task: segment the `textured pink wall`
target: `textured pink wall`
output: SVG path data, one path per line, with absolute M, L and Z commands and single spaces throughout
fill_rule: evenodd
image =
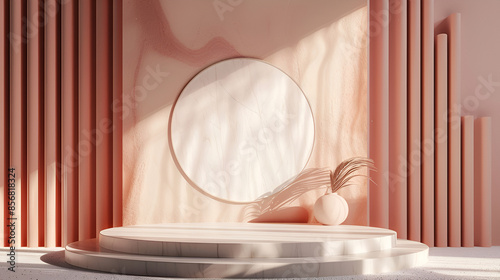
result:
M 317 0 L 310 1 L 139 1 L 128 0 L 123 2 L 123 67 L 124 71 L 123 119 L 123 204 L 123 224 L 136 224 L 168 222 L 225 221 L 244 221 L 248 205 L 225 203 L 208 198 L 187 183 L 176 167 L 169 149 L 167 133 L 169 116 L 172 105 L 186 83 L 200 70 L 213 63 L 227 58 L 241 56 L 262 59 L 283 70 L 301 86 L 310 103 L 315 117 L 316 137 L 312 156 L 307 167 L 334 167 L 349 156 L 367 156 L 366 73 L 367 14 L 366 1 Z M 362 183 L 340 192 L 349 201 L 350 211 L 347 223 L 366 224 L 366 186 Z M 310 209 L 319 193 L 312 193 L 298 200 L 297 204 Z
M 498 30 L 500 19 L 497 14 L 500 9 L 500 1 L 492 0 L 480 0 L 476 1 L 462 0 L 435 0 L 435 22 L 439 32 L 441 22 L 449 15 L 457 12 L 461 13 L 462 27 L 461 42 L 462 46 L 461 63 L 461 85 L 462 115 L 473 115 L 474 117 L 491 116 L 492 128 L 492 143 L 500 143 L 500 110 L 497 110 L 500 106 L 500 34 Z M 500 199 L 500 172 L 492 172 L 492 201 Z M 500 219 L 493 218 L 492 223 L 492 229 L 493 245 L 500 245 Z M 500 145 L 492 145 L 492 170 L 500 170 Z M 500 204 L 492 202 L 492 213 L 500 213 Z

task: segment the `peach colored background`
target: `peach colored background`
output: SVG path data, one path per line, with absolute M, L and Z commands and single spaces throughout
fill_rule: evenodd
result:
M 344 159 L 354 156 L 367 156 L 367 50 L 367 12 L 366 1 L 319 0 L 283 1 L 195 1 L 140 1 L 126 0 L 123 6 L 123 55 L 124 59 L 123 156 L 124 191 L 123 218 L 124 225 L 169 222 L 226 221 L 243 221 L 247 205 L 225 203 L 208 198 L 187 183 L 178 170 L 172 158 L 168 141 L 168 122 L 172 105 L 184 86 L 198 71 L 215 62 L 232 57 L 253 57 L 262 59 L 283 70 L 301 86 L 311 105 L 315 119 L 316 135 L 312 156 L 307 167 L 334 167 Z M 348 200 L 350 208 L 347 224 L 367 224 L 366 184 L 362 181 L 359 185 L 339 192 Z M 296 203 L 310 210 L 319 192 L 312 192 L 302 198 Z M 149 74 L 156 70 L 169 73 L 162 77 Z M 218 14 L 214 4 L 225 10 Z M 144 87 L 147 81 L 149 90 L 141 90 L 140 86 Z
M 500 26 L 500 18 L 497 14 L 500 10 L 500 1 L 494 0 L 481 0 L 477 1 L 461 0 L 435 0 L 435 22 L 437 27 L 448 15 L 460 11 L 462 22 L 462 49 L 461 86 L 462 104 L 470 104 L 462 108 L 462 115 L 474 115 L 475 117 L 492 116 L 492 141 L 493 145 L 492 168 L 493 172 L 492 183 L 492 213 L 500 213 L 500 203 L 493 203 L 500 198 L 500 172 L 494 172 L 500 170 L 500 145 L 494 143 L 500 143 L 500 95 L 500 85 L 492 87 L 489 97 L 483 98 L 488 92 L 486 87 L 481 87 L 479 98 L 474 97 L 476 88 L 482 84 L 478 78 L 482 77 L 488 80 L 488 76 L 492 74 L 492 81 L 500 84 L 500 34 L 497 30 Z M 493 215 L 492 226 L 493 231 L 492 236 L 493 245 L 500 245 L 500 220 Z

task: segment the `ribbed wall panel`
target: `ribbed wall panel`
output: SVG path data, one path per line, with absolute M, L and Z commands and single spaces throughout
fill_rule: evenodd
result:
M 78 95 L 79 101 L 79 136 L 78 134 L 79 177 L 79 239 L 83 240 L 96 237 L 96 184 L 95 155 L 96 137 L 95 122 L 96 118 L 95 105 L 95 42 L 95 0 L 79 1 L 79 91 Z
M 441 23 L 434 22 L 434 0 L 411 0 L 403 1 L 391 0 L 387 7 L 385 1 L 372 1 L 370 3 L 369 88 L 369 156 L 374 160 L 379 173 L 386 175 L 383 180 L 374 173 L 369 173 L 378 186 L 370 185 L 369 194 L 370 225 L 390 228 L 397 231 L 400 237 L 422 242 L 430 246 L 473 246 L 474 238 L 476 245 L 491 246 L 491 176 L 488 172 L 491 168 L 490 150 L 491 136 L 487 126 L 490 119 L 482 118 L 472 126 L 472 116 L 465 117 L 461 122 L 461 23 L 460 14 L 451 14 Z M 483 126 L 476 134 L 476 140 L 471 138 L 478 124 Z M 389 100 L 387 104 L 386 87 L 389 80 Z M 388 17 L 389 32 L 386 36 L 385 22 Z M 401 201 L 402 194 L 406 191 L 406 203 Z M 388 198 L 385 193 L 387 180 L 389 184 Z M 404 99 L 400 93 L 406 91 L 406 95 Z M 384 224 L 388 216 L 390 225 Z M 385 206 L 386 201 L 389 205 L 389 212 Z M 444 34 L 435 35 L 438 30 Z M 406 146 L 401 144 L 404 138 Z M 475 178 L 474 193 L 472 187 Z
M 59 7 L 56 0 L 47 0 L 45 3 L 46 24 L 45 29 L 45 125 L 45 191 L 45 242 L 47 247 L 56 247 L 57 217 L 57 190 L 60 183 L 58 176 L 59 160 L 58 155 L 60 147 L 58 146 L 60 139 L 58 113 L 60 109 L 58 105 L 59 101 L 60 80 L 59 78 L 60 70 L 58 42 L 59 40 L 58 27 Z
M 434 246 L 434 156 L 435 152 L 434 139 L 434 0 L 422 0 L 422 20 L 421 24 L 422 28 L 421 33 L 422 43 L 422 69 L 422 87 L 421 121 L 422 127 L 421 135 L 422 139 L 421 146 L 421 159 L 422 163 L 421 176 L 422 189 L 421 193 L 422 201 L 422 242 L 430 246 Z
M 435 72 L 435 127 L 436 131 L 435 138 L 435 227 L 435 246 L 442 247 L 447 247 L 448 243 L 448 175 L 448 113 L 448 53 L 447 34 L 440 34 L 436 36 L 436 55 L 435 59 L 436 63 Z
M 27 206 L 26 157 L 26 90 L 26 34 L 23 25 L 23 17 L 26 17 L 26 1 L 11 1 L 10 10 L 10 31 L 8 35 L 10 42 L 10 142 L 10 164 L 9 168 L 15 168 L 15 210 L 13 218 L 15 218 L 15 241 L 17 245 L 27 246 L 27 219 L 26 214 Z
M 80 239 L 95 237 L 98 229 L 121 225 L 122 218 L 121 169 L 121 115 L 112 109 L 113 100 L 121 100 L 122 90 L 121 34 L 116 34 L 117 30 L 121 33 L 121 2 L 108 1 L 98 1 L 54 0 L 0 0 L 0 158 L 0 211 L 1 223 L 0 238 L 3 246 L 9 245 L 7 222 L 15 221 L 15 247 L 61 246 Z M 15 220 L 9 220 L 8 205 L 8 172 L 10 167 L 15 168 Z
M 389 60 L 389 143 L 391 148 L 389 152 L 389 228 L 398 232 L 398 238 L 407 239 L 407 172 L 406 168 L 407 164 L 407 72 L 407 4 L 406 0 L 391 0 L 389 6 L 393 7 L 393 11 L 390 15 L 389 32 L 389 51 L 390 55 Z
M 41 13 L 43 16 L 43 2 L 36 0 L 28 0 L 27 13 L 28 26 L 27 47 L 27 135 L 27 155 L 28 161 L 27 165 L 28 179 L 28 247 L 44 246 L 44 234 L 43 213 L 38 211 L 40 202 L 43 202 L 43 184 L 44 172 L 43 159 L 44 161 L 43 140 L 43 84 L 44 73 L 43 64 L 43 27 L 38 18 Z
M 96 95 L 100 101 L 96 103 L 96 202 L 98 216 L 96 216 L 96 237 L 102 229 L 113 227 L 113 200 L 112 193 L 113 189 L 112 174 L 113 173 L 112 164 L 113 153 L 112 146 L 113 135 L 112 108 L 111 106 L 113 94 L 112 85 L 113 76 L 112 67 L 113 60 L 112 49 L 112 43 L 113 37 L 108 35 L 112 33 L 112 4 L 111 0 L 101 0 L 96 2 L 96 26 L 99 26 L 96 30 Z
M 61 167 L 62 193 L 62 244 L 67 244 L 78 240 L 78 162 L 79 160 L 77 151 L 78 147 L 78 3 L 74 0 L 69 0 L 61 8 L 61 71 L 62 75 L 61 80 L 61 89 L 62 93 L 61 100 L 62 127 L 61 140 L 61 149 L 62 163 Z
M 122 94 L 123 90 L 122 83 L 122 31 L 122 1 L 115 1 L 113 7 L 113 82 L 113 99 L 112 104 L 114 132 L 113 133 L 113 161 L 112 159 L 113 169 L 113 223 L 113 227 L 122 226 L 123 221 L 122 216 L 123 211 L 122 210 L 123 205 L 122 200 L 122 187 L 123 183 L 122 176 L 122 122 L 123 117 L 120 110 L 115 110 L 115 104 L 121 106 L 122 104 Z
M 8 194 L 8 177 L 9 157 L 9 103 L 9 50 L 8 39 L 6 35 L 9 31 L 9 6 L 8 0 L 0 0 L 0 84 L 0 205 L 2 206 L 0 210 L 0 246 L 7 246 L 6 239 L 5 237 L 8 236 L 8 229 L 6 225 L 8 211 L 5 211 Z
M 476 119 L 474 125 L 475 137 L 474 141 L 475 145 L 475 163 L 474 176 L 475 180 L 474 193 L 474 242 L 475 246 L 490 247 L 492 244 L 492 215 L 491 206 L 493 201 L 491 195 L 492 181 L 492 157 L 491 153 L 492 149 L 491 130 L 492 121 L 491 117 L 482 117 Z
M 461 53 L 460 43 L 461 33 L 461 19 L 460 14 L 452 14 L 446 20 L 448 31 L 448 47 L 449 51 L 448 56 L 448 86 L 448 110 L 449 114 L 448 125 L 448 135 L 449 139 L 448 154 L 448 233 L 448 246 L 457 247 L 461 247 L 461 150 L 461 75 L 460 67 Z
M 461 238 L 462 240 L 461 247 L 474 247 L 474 116 L 462 116 L 461 141 L 462 145 L 461 164 L 462 169 L 461 172 L 461 180 L 462 184 L 461 189 L 461 221 L 462 227 Z
M 388 24 L 389 16 L 388 12 L 389 0 L 371 0 L 369 4 L 370 15 L 384 15 L 381 21 L 370 21 L 369 60 L 369 126 L 370 139 L 369 143 L 368 156 L 372 158 L 377 168 L 377 172 L 370 172 L 370 176 L 374 182 L 369 182 L 368 191 L 370 198 L 368 207 L 369 211 L 369 226 L 388 228 L 389 224 L 389 183 L 386 176 L 389 172 L 388 150 L 389 150 L 388 118 L 389 98 L 389 81 L 388 77 L 389 71 L 389 29 Z
M 408 110 L 408 190 L 408 238 L 415 241 L 421 241 L 421 151 L 420 147 L 421 139 L 421 48 L 421 4 L 419 0 L 409 0 L 408 3 L 408 102 L 407 106 Z

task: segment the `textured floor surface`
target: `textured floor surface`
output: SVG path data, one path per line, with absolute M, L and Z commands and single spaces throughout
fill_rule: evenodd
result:
M 351 279 L 355 280 L 370 279 L 500 279 L 500 246 L 488 248 L 431 248 L 429 262 L 425 265 L 420 267 L 387 274 L 354 276 L 319 278 L 337 280 Z M 93 279 L 101 280 L 108 279 L 160 279 L 153 277 L 142 277 L 110 274 L 93 272 L 73 267 L 65 263 L 63 248 L 45 249 L 16 249 L 16 272 L 8 271 L 7 255 L 9 251 L 5 248 L 0 248 L 0 279 L 32 279 L 47 280 L 70 279 L 74 280 Z

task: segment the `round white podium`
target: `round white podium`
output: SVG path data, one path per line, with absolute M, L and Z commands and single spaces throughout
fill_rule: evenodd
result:
M 389 272 L 424 264 L 428 257 L 428 247 L 421 243 L 397 239 L 395 232 L 387 229 L 349 225 L 329 226 L 302 224 L 205 223 L 179 223 L 172 224 L 146 225 L 114 228 L 101 231 L 99 240 L 95 239 L 71 243 L 66 248 L 66 260 L 69 264 L 88 269 L 123 274 L 170 277 L 257 278 L 318 277 Z

